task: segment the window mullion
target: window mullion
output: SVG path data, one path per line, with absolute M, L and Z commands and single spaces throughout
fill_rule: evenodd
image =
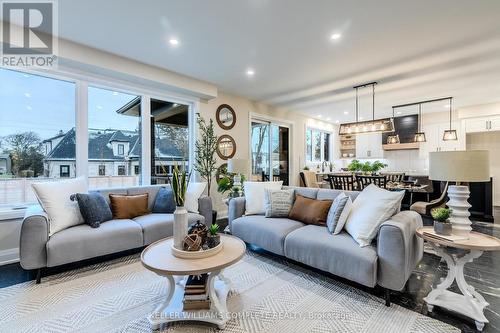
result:
M 151 147 L 151 100 L 150 96 L 142 95 L 141 98 L 141 147 L 141 165 L 140 169 L 141 179 L 141 185 L 151 185 L 151 149 L 155 149 Z
M 76 176 L 81 176 L 88 180 L 88 138 L 89 140 L 88 131 L 88 83 L 84 81 L 77 81 L 76 84 L 75 118 L 76 120 L 75 124 L 76 148 L 76 158 L 75 162 L 76 166 Z

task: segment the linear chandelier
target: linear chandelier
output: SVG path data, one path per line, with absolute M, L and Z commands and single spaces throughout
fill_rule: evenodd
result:
M 394 132 L 394 125 L 393 118 L 389 118 L 375 119 L 375 86 L 378 82 L 372 82 L 364 84 L 353 87 L 356 92 L 355 106 L 356 116 L 356 122 L 341 124 L 339 130 L 339 135 L 352 134 L 363 134 L 367 133 L 388 132 Z M 364 88 L 369 86 L 373 87 L 372 88 L 372 120 L 365 121 L 359 122 L 359 117 L 358 98 L 359 100 L 358 92 L 359 88 Z

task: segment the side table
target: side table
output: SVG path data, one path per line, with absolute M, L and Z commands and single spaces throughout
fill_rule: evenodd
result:
M 500 239 L 484 234 L 476 232 L 471 232 L 469 239 L 453 241 L 431 237 L 424 232 L 433 232 L 433 227 L 422 227 L 416 230 L 417 235 L 430 243 L 439 256 L 445 260 L 448 266 L 449 270 L 446 278 L 441 281 L 423 300 L 427 303 L 428 311 L 432 313 L 434 305 L 445 308 L 468 317 L 474 319 L 477 328 L 480 332 L 488 321 L 483 312 L 484 308 L 489 305 L 481 294 L 466 282 L 464 275 L 464 265 L 481 256 L 484 251 L 495 251 L 500 250 Z M 462 294 L 455 293 L 447 289 L 456 281 L 459 289 Z

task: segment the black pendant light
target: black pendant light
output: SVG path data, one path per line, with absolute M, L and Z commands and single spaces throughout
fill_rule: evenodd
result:
M 452 98 L 450 98 L 449 101 L 449 123 L 450 125 L 449 130 L 445 130 L 443 136 L 443 141 L 451 141 L 458 140 L 457 131 L 452 129 Z
M 421 129 L 422 119 L 422 115 L 421 108 L 422 104 L 420 102 L 419 104 L 418 103 L 419 107 L 418 128 L 418 132 L 416 132 L 414 138 L 414 142 L 418 142 L 418 143 L 422 142 L 426 142 L 426 138 L 425 131 L 424 133 Z
M 400 143 L 400 139 L 398 134 L 394 131 L 394 132 L 388 135 L 387 138 L 387 144 L 398 144 Z M 394 106 L 392 109 L 393 116 L 392 114 L 392 119 L 394 119 L 395 115 L 394 110 Z

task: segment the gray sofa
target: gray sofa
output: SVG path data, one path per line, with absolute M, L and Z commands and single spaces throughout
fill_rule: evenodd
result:
M 20 244 L 20 264 L 25 269 L 37 269 L 37 283 L 40 283 L 41 269 L 47 267 L 52 267 L 109 254 L 131 249 L 140 248 L 160 239 L 168 237 L 173 235 L 173 214 L 163 214 L 153 213 L 128 220 L 123 219 L 117 220 L 112 220 L 102 223 L 99 228 L 94 229 L 85 224 L 75 226 L 58 232 L 49 237 L 48 218 L 41 206 L 36 205 L 29 208 L 26 213 L 21 227 Z M 149 193 L 149 210 L 152 210 L 156 196 L 160 188 L 167 185 L 154 185 L 125 188 L 109 189 L 98 191 L 109 201 L 109 194 L 134 194 Z M 200 220 L 208 224 L 212 224 L 212 203 L 210 197 L 200 197 L 199 202 L 199 214 L 189 213 L 188 220 L 190 224 Z
M 386 305 L 390 306 L 390 290 L 399 291 L 403 289 L 412 271 L 421 259 L 423 254 L 423 241 L 415 235 L 415 230 L 422 225 L 422 220 L 418 213 L 410 211 L 402 211 L 383 223 L 379 229 L 377 238 L 370 246 L 360 247 L 352 237 L 344 231 L 337 235 L 330 234 L 325 226 L 306 225 L 300 222 L 286 218 L 267 218 L 262 215 L 254 215 L 244 216 L 245 208 L 245 198 L 230 199 L 229 205 L 228 220 L 231 233 L 248 243 L 256 245 L 268 251 L 369 287 L 374 287 L 378 285 L 385 288 Z M 332 200 L 343 191 L 336 190 L 293 187 L 287 188 L 294 188 L 297 194 L 321 200 L 328 199 Z M 359 192 L 346 192 L 354 201 Z

